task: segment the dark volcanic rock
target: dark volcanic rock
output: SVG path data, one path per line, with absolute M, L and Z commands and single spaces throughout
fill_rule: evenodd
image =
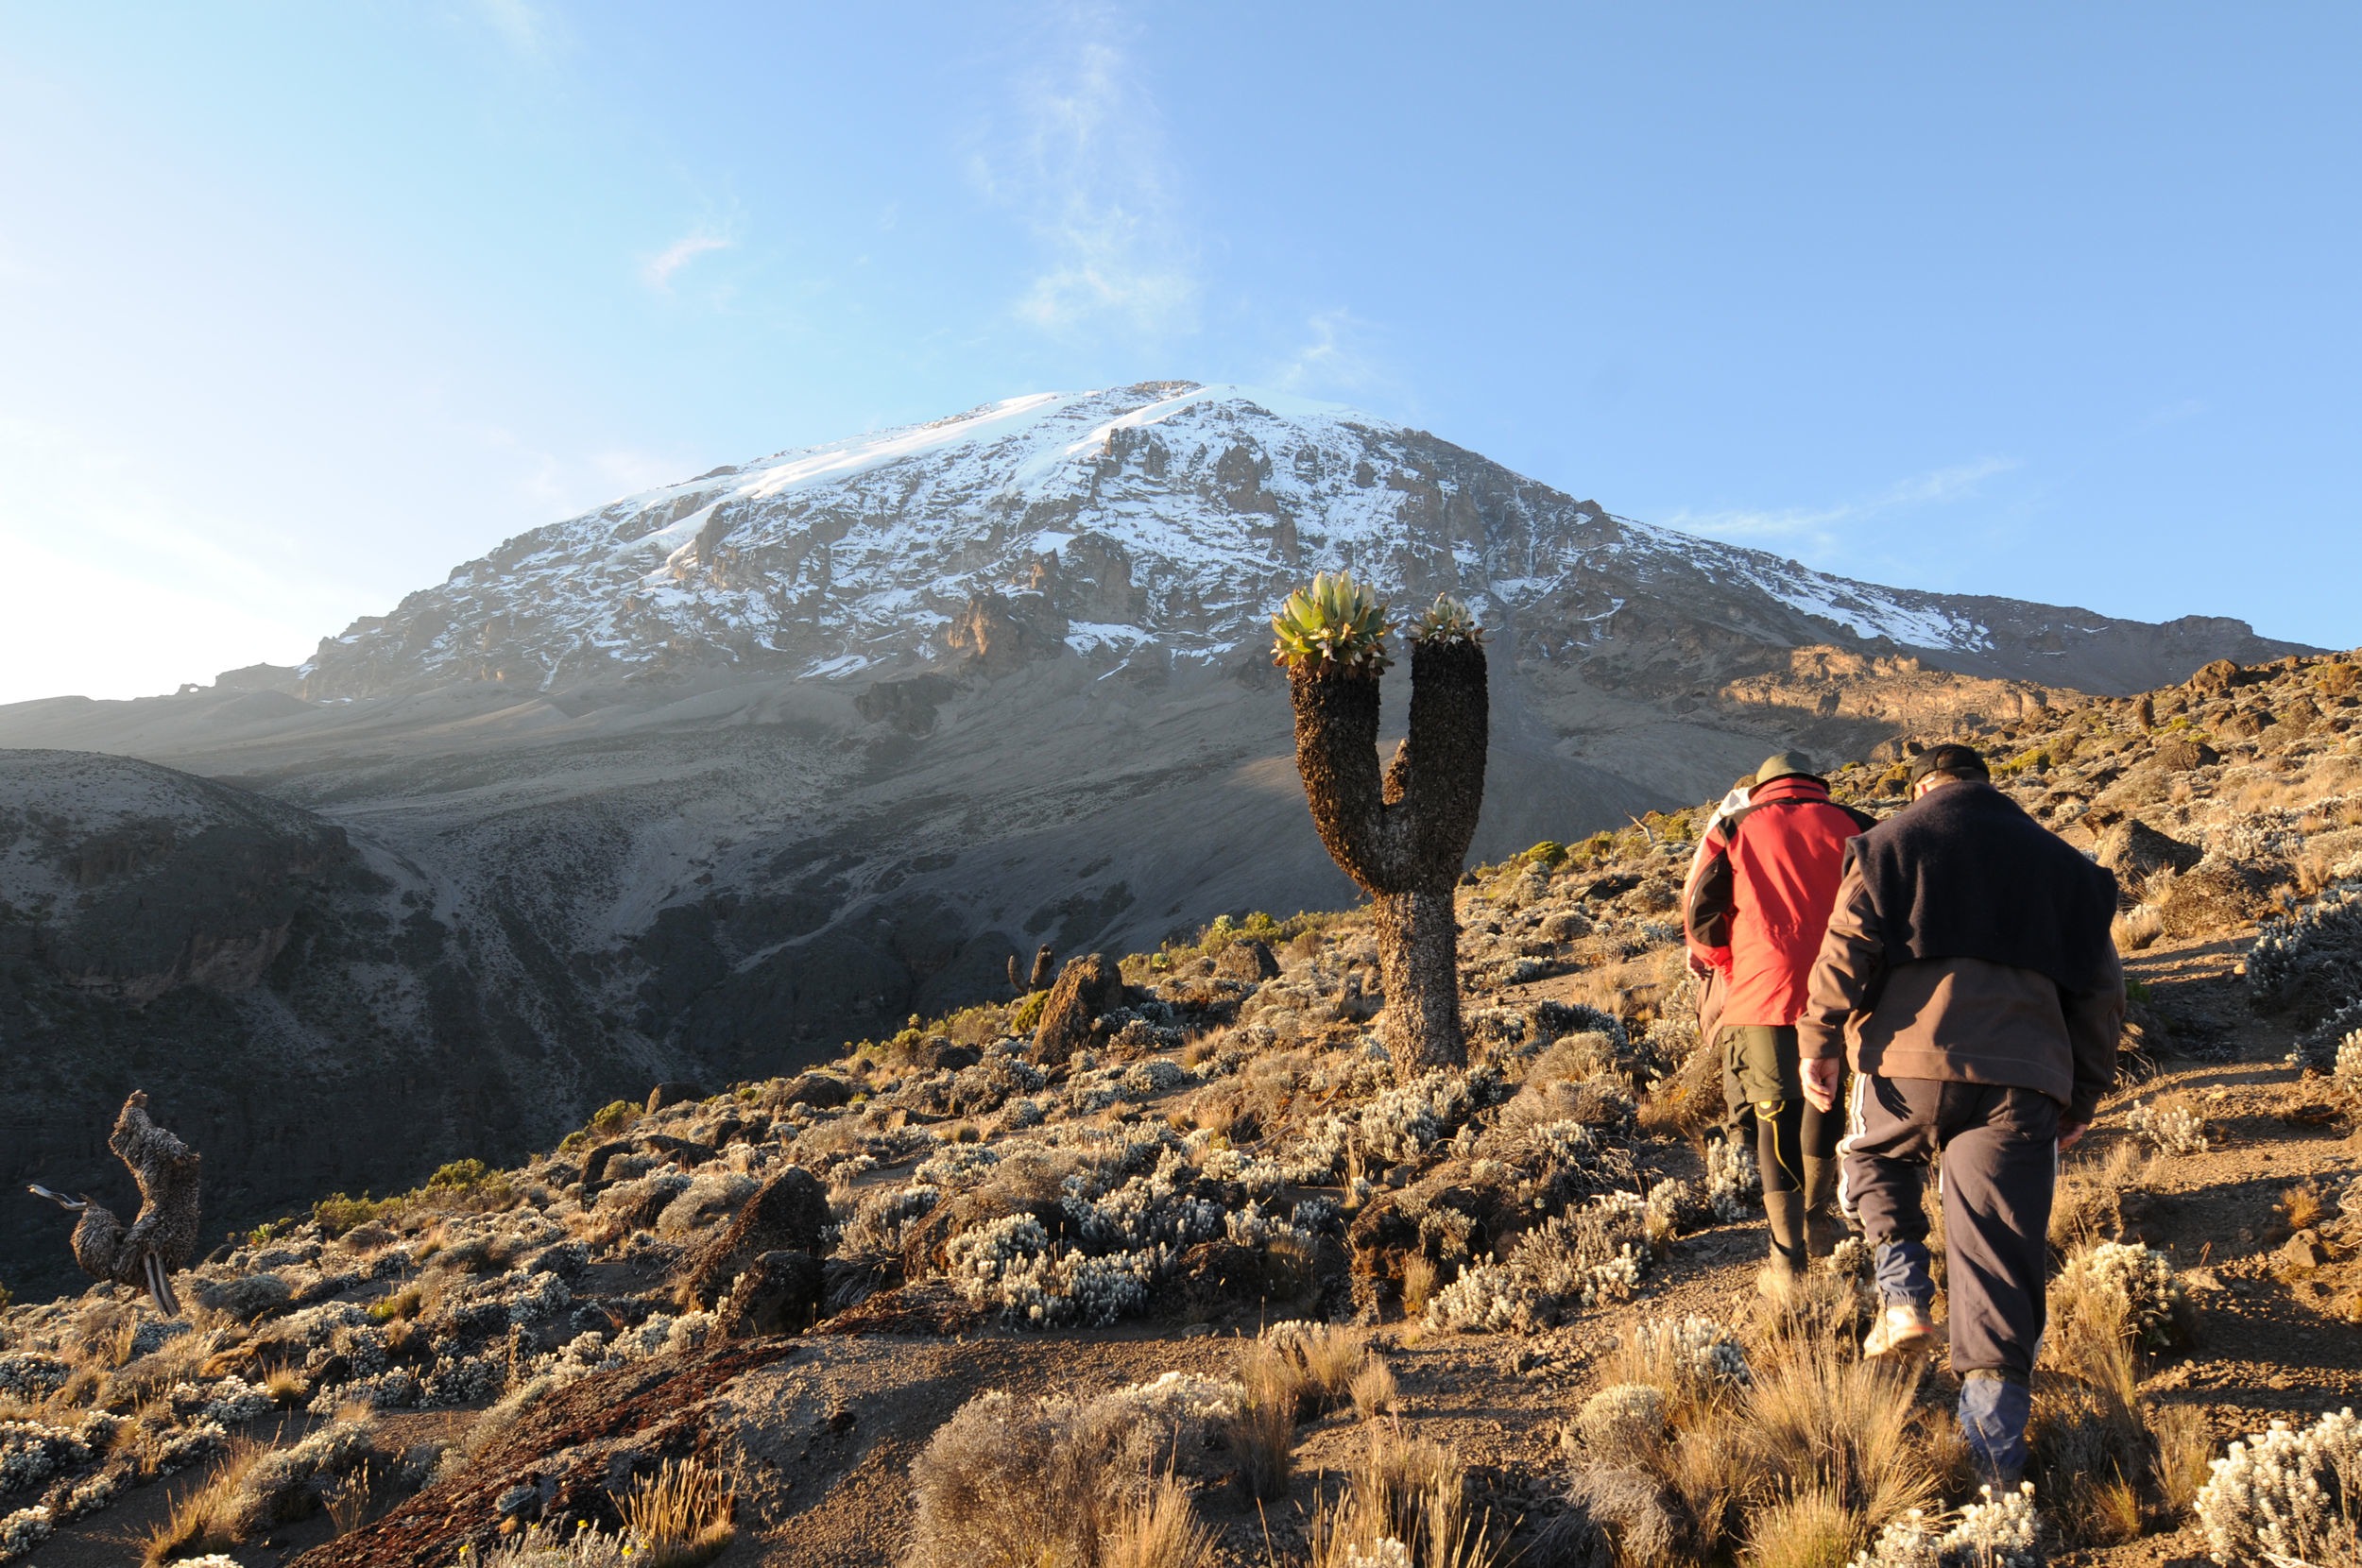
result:
M 2161 767 L 2170 772 L 2187 772 L 2220 761 L 2219 754 L 2204 742 L 2185 738 L 2177 738 L 2159 743 L 2154 754 L 2155 762 Z
M 2271 912 L 2271 879 L 2260 870 L 2244 862 L 2217 859 L 2204 861 L 2176 879 L 2161 910 L 2167 933 L 2178 938 L 2227 934 Z
M 825 1109 L 840 1107 L 849 1102 L 855 1091 L 852 1084 L 835 1073 L 809 1072 L 796 1078 L 779 1096 L 779 1103 L 786 1106 L 805 1105 Z
M 1091 1025 L 1121 997 L 1122 984 L 1115 962 L 1106 955 L 1093 952 L 1068 962 L 1049 994 L 1034 1043 L 1034 1058 L 1046 1066 L 1062 1064 L 1091 1038 Z
M 811 1324 L 823 1301 L 824 1270 L 821 1261 L 809 1252 L 772 1251 L 759 1254 L 739 1274 L 716 1307 L 716 1329 L 727 1338 L 799 1332 Z
M 1258 939 L 1246 938 L 1233 941 L 1217 956 L 1215 972 L 1219 977 L 1254 981 L 1278 978 L 1282 969 L 1269 946 Z
M 2100 838 L 2094 854 L 2097 863 L 2116 873 L 2120 889 L 2130 897 L 2138 879 L 2165 869 L 2185 873 L 2203 860 L 2203 850 L 2174 839 L 2135 819 L 2127 819 L 2108 828 Z
M 684 1305 L 711 1308 L 729 1288 L 732 1281 L 762 1254 L 778 1251 L 817 1254 L 822 1230 L 832 1221 L 826 1196 L 818 1182 L 803 1168 L 792 1167 L 770 1179 L 728 1225 L 692 1253 L 677 1274 L 679 1296 Z
M 653 1112 L 676 1105 L 701 1100 L 708 1098 L 702 1087 L 688 1081 L 668 1081 L 655 1084 L 646 1100 L 646 1110 Z

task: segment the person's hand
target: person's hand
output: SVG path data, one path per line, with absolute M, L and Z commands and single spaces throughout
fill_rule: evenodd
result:
M 2062 1152 L 2068 1150 L 2080 1141 L 2089 1130 L 2090 1122 L 2062 1123 L 2059 1131 L 2057 1148 Z
M 1817 1109 L 1825 1113 L 1834 1108 L 1840 1078 L 1841 1065 L 1836 1058 L 1805 1061 L 1801 1063 L 1802 1087 L 1806 1099 Z

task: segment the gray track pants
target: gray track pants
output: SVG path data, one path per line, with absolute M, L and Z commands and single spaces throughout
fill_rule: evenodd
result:
M 2060 1105 L 2038 1091 L 2026 1088 L 1858 1074 L 1849 1099 L 1847 1133 L 1840 1142 L 1840 1207 L 1858 1218 L 1867 1238 L 1876 1249 L 1881 1295 L 1927 1306 L 1934 1297 L 1926 1241 L 1929 1227 L 1921 1199 L 1926 1165 L 1941 1154 L 1951 1362 L 1955 1373 L 1990 1370 L 2022 1382 L 2029 1377 L 2045 1321 L 2046 1236 L 2056 1179 Z

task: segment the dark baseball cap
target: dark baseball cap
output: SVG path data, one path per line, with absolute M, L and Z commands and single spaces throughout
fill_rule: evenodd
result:
M 1939 773 L 1961 778 L 1990 779 L 1990 772 L 1984 760 L 1975 748 L 1961 743 L 1943 743 L 1926 749 L 1914 758 L 1908 770 L 1908 781 L 1914 786 L 1929 775 Z

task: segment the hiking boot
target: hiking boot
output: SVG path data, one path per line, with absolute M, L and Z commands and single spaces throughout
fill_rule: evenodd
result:
M 1784 1300 L 1804 1277 L 1807 1269 L 1803 1192 L 1765 1192 L 1764 1200 L 1770 1241 L 1770 1257 L 1757 1275 L 1758 1292 L 1768 1299 Z
M 2025 1433 L 2030 1411 L 2030 1391 L 2024 1382 L 1995 1370 L 1977 1369 L 1964 1374 L 1958 1404 L 1959 1425 L 1967 1446 L 1976 1483 L 1989 1489 L 1995 1498 L 2017 1490 L 2029 1457 Z
M 1809 1256 L 1816 1259 L 1829 1256 L 1838 1241 L 1849 1234 L 1850 1227 L 1840 1214 L 1837 1202 L 1838 1160 L 1805 1156 L 1805 1192 L 1806 1212 L 1806 1241 Z
M 1937 1345 L 1937 1327 L 1926 1308 L 1908 1301 L 1890 1301 L 1885 1303 L 1875 1322 L 1863 1341 L 1861 1353 L 1864 1360 L 1910 1359 L 1932 1353 Z

